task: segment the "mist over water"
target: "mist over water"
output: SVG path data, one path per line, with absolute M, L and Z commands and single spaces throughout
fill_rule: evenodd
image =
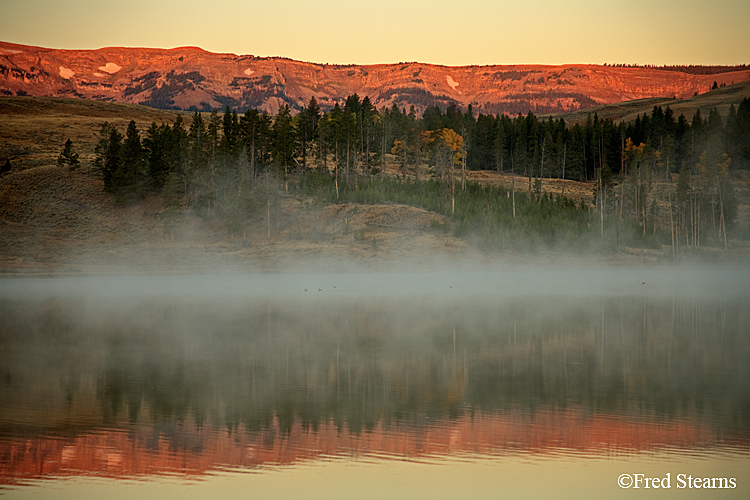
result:
M 157 482 L 160 474 L 209 476 L 219 471 L 258 471 L 331 461 L 413 461 L 457 468 L 455 460 L 468 460 L 491 471 L 492 460 L 532 460 L 579 470 L 578 459 L 649 461 L 660 472 L 670 462 L 705 456 L 705 465 L 722 459 L 746 468 L 750 461 L 750 267 L 599 267 L 505 266 L 489 268 L 433 271 L 171 275 L 145 275 L 1 279 L 0 290 L 0 483 L 18 489 L 30 479 L 48 479 L 39 489 L 61 477 L 148 477 Z M 738 490 L 721 492 L 736 496 L 749 490 L 744 477 Z M 616 475 L 601 488 L 617 493 Z

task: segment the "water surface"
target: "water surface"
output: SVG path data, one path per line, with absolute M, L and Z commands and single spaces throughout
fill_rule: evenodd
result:
M 706 478 L 735 478 L 736 487 L 711 490 L 721 498 L 746 498 L 750 492 L 750 274 L 745 268 L 705 268 L 597 269 L 508 268 L 477 272 L 134 276 L 2 279 L 0 292 L 0 495 L 69 498 L 256 494 L 276 498 L 501 498 L 654 496 L 705 497 L 704 489 L 679 488 L 678 475 Z M 620 489 L 617 478 L 624 473 L 671 479 L 668 490 Z

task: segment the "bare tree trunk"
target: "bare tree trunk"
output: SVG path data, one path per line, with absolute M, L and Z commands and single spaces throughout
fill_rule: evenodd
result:
M 387 127 L 387 123 L 385 118 L 383 118 L 383 137 L 381 143 L 381 153 L 382 169 L 381 176 L 385 174 L 386 170 L 386 145 Z
M 269 242 L 271 238 L 271 232 L 270 209 L 270 204 L 269 185 L 268 172 L 266 175 L 266 187 L 267 209 L 267 238 Z
M 604 192 L 604 186 L 602 186 L 602 172 L 600 167 L 599 172 L 599 236 L 604 237 L 604 205 L 606 201 L 606 196 L 607 196 Z
M 367 178 L 370 179 L 371 177 L 371 169 L 369 165 L 370 155 L 369 132 L 369 124 L 368 124 L 366 136 L 365 168 L 367 172 Z
M 465 191 L 466 183 L 466 152 L 465 148 L 463 148 L 462 155 L 463 155 L 462 170 L 462 191 Z
M 719 231 L 721 236 L 723 230 L 723 239 L 724 243 L 725 251 L 726 252 L 728 248 L 727 241 L 725 221 L 723 211 L 724 213 L 723 206 L 723 198 L 720 186 L 719 188 L 720 210 L 720 226 Z
M 335 183 L 336 197 L 337 203 L 339 200 L 339 188 L 338 184 L 339 172 L 339 159 L 338 138 L 335 143 L 335 169 L 334 173 L 335 175 Z
M 614 218 L 615 226 L 616 246 L 615 247 L 616 251 L 619 251 L 619 221 L 621 210 L 621 199 L 619 202 L 613 189 L 614 202 L 613 213 Z
M 671 192 L 669 196 L 670 218 L 671 240 L 671 246 L 673 261 L 674 261 L 676 256 L 675 251 L 675 230 L 673 216 Z
M 350 183 L 350 144 L 348 136 L 347 138 L 347 146 L 346 167 L 346 173 L 347 187 Z
M 532 193 L 532 172 L 530 167 L 528 170 L 528 187 L 529 199 L 531 199 Z
M 251 156 L 250 160 L 251 178 L 251 187 L 255 185 L 256 174 L 255 161 L 255 129 L 253 126 L 253 131 L 252 136 L 253 138 L 251 142 Z
M 680 236 L 679 232 L 680 230 L 680 213 L 679 206 L 676 214 L 675 235 L 675 241 L 676 253 L 679 254 Z
M 567 143 L 565 143 L 564 146 L 563 164 L 562 171 L 562 183 L 563 181 L 562 190 L 562 197 L 566 196 L 565 195 L 565 189 L 566 185 L 565 180 L 565 175 L 566 157 Z
M 338 163 L 336 163 L 335 168 L 335 183 L 336 199 L 338 203 L 340 199 L 339 193 L 338 176 Z
M 621 181 L 621 190 L 619 204 L 619 208 L 616 220 L 616 247 L 619 251 L 619 223 L 621 222 L 624 202 L 624 177 Z
M 717 227 L 716 220 L 716 216 L 714 208 L 715 206 L 713 189 L 711 195 L 711 216 L 712 228 L 712 232 L 717 240 L 720 238 L 720 227 Z
M 545 155 L 546 137 L 543 140 L 543 144 L 541 160 L 540 167 L 539 175 L 540 189 L 540 202 L 541 200 L 541 186 L 542 180 Z
M 692 242 L 692 247 L 695 248 L 695 209 L 693 201 L 693 193 L 690 193 L 690 234 Z
M 638 168 L 638 177 L 635 184 L 635 219 L 636 225 L 639 225 L 639 204 L 640 182 L 640 168 L 636 167 Z
M 450 176 L 450 186 L 451 208 L 451 212 L 453 216 L 455 213 L 455 177 L 453 157 L 451 155 L 451 160 L 449 165 L 450 171 L 449 170 Z
M 699 201 L 696 203 L 697 207 L 696 219 L 697 221 L 697 235 L 696 239 L 697 243 L 697 247 L 700 247 L 701 243 L 701 220 L 700 222 L 701 216 L 700 203 Z

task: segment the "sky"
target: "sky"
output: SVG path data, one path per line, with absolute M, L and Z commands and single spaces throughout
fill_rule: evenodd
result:
M 104 0 L 0 0 L 0 41 L 60 49 L 92 49 L 114 46 L 168 48 L 196 45 L 208 51 L 261 56 L 281 56 L 309 62 L 345 64 L 372 64 L 411 61 L 444 65 L 609 63 L 730 65 L 750 63 L 750 1 L 746 0 L 576 0 L 572 1 L 556 0 L 381 0 L 366 2 L 355 0 L 131 0 L 116 2 Z

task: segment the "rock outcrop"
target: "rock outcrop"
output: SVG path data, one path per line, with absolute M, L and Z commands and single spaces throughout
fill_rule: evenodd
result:
M 327 110 L 356 92 L 361 97 L 368 96 L 376 107 L 396 105 L 407 110 L 413 105 L 417 113 L 434 104 L 445 108 L 452 102 L 465 109 L 471 104 L 475 111 L 486 113 L 549 113 L 573 111 L 595 105 L 651 97 L 688 97 L 708 91 L 714 83 L 729 84 L 750 79 L 750 70 L 704 75 L 637 67 L 632 68 L 575 64 L 558 66 L 530 65 L 448 67 L 414 62 L 372 65 L 331 65 L 310 63 L 275 57 L 211 53 L 196 47 L 183 47 L 171 49 L 129 48 L 105 48 L 94 50 L 59 50 L 0 42 L 0 95 L 62 96 L 141 104 L 164 109 L 207 110 L 228 107 L 241 111 L 254 107 L 273 114 L 286 103 L 295 113 L 314 95 L 322 109 Z

